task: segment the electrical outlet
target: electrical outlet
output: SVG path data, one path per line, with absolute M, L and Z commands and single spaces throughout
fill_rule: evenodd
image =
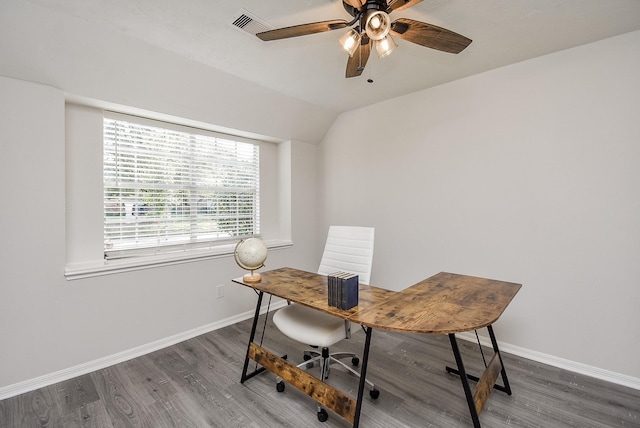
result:
M 218 298 L 219 299 L 224 297 L 224 285 L 218 285 L 216 288 L 216 298 Z

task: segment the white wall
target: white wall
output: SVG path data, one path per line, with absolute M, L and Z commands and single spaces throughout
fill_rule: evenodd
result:
M 318 143 L 335 118 L 336 113 L 272 91 L 116 32 L 108 30 L 71 16 L 21 0 L 1 0 L 0 8 L 0 75 L 44 84 L 61 89 L 68 95 L 105 101 L 217 125 L 222 130 L 238 130 L 279 139 Z
M 64 98 L 59 90 L 0 78 L 0 181 L 2 185 L 2 207 L 0 211 L 0 270 L 2 274 L 0 290 L 0 360 L 7 363 L 0 365 L 0 386 L 46 372 L 28 369 L 45 365 L 42 361 L 51 358 L 57 363 L 56 353 L 60 353 L 57 329 L 87 309 L 73 304 L 66 308 L 59 305 L 60 299 L 65 299 L 67 289 L 63 288 L 64 254 Z M 83 346 L 87 336 L 78 334 L 83 322 L 71 322 L 72 330 L 68 332 L 74 347 Z M 35 117 L 39 120 L 36 127 L 32 121 Z
M 266 265 L 271 269 L 285 265 L 317 269 L 317 244 L 314 240 L 316 203 L 315 178 L 317 144 L 335 114 L 291 99 L 118 34 L 92 28 L 89 24 L 20 1 L 4 0 L 0 4 L 0 176 L 2 191 L 0 218 L 0 362 L 0 398 L 46 382 L 48 375 L 75 370 L 163 339 L 215 325 L 253 310 L 256 300 L 254 292 L 231 284 L 230 279 L 242 273 L 230 257 L 71 281 L 65 280 L 65 176 L 68 167 L 78 167 L 83 157 L 65 156 L 65 99 L 87 100 L 98 105 L 121 105 L 208 124 L 226 131 L 233 128 L 279 140 L 292 140 L 283 144 L 277 159 L 283 166 L 279 180 L 288 188 L 295 203 L 279 200 L 284 219 L 288 218 L 293 248 L 271 251 Z M 215 299 L 215 286 L 226 284 L 224 299 Z
M 165 338 L 212 325 L 252 311 L 256 298 L 254 292 L 231 284 L 230 280 L 242 273 L 230 257 L 71 281 L 65 280 L 65 99 L 62 91 L 46 86 L 0 77 L 0 179 L 2 183 L 2 208 L 0 212 L 0 268 L 2 274 L 0 288 L 0 392 L 22 391 L 34 379 L 106 358 Z M 308 178 L 314 174 L 317 146 L 305 142 L 284 143 L 288 148 L 281 162 L 295 161 L 295 168 L 285 164 L 285 174 L 294 174 L 287 179 L 295 183 L 299 175 L 306 188 L 292 186 L 292 198 L 303 203 L 301 211 L 294 205 L 286 214 L 295 220 L 291 231 L 294 248 L 271 251 L 266 264 L 271 268 L 289 265 L 313 270 L 317 267 L 316 244 L 308 230 L 315 230 L 314 218 L 308 214 L 315 211 L 315 183 Z M 220 284 L 226 284 L 224 299 L 215 299 L 215 287 Z
M 343 114 L 327 134 L 322 144 L 322 224 L 366 224 L 376 227 L 376 248 L 372 284 L 399 290 L 442 270 L 523 283 L 522 289 L 496 326 L 499 340 L 532 351 L 635 378 L 640 386 L 640 336 L 635 332 L 640 324 L 640 119 L 640 32 L 636 32 L 528 61 Z

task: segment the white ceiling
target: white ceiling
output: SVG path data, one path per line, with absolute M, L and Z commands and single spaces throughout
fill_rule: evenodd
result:
M 298 99 L 340 112 L 375 103 L 471 75 L 586 43 L 640 29 L 640 0 L 426 0 L 407 10 L 391 13 L 391 19 L 406 17 L 447 28 L 473 39 L 471 45 L 457 56 L 422 47 L 403 40 L 397 40 L 399 47 L 389 56 L 380 60 L 373 51 L 362 77 L 348 79 L 344 78 L 347 56 L 336 43 L 343 30 L 276 41 L 264 42 L 231 25 L 241 8 L 275 28 L 333 19 L 352 20 L 339 0 L 27 0 L 123 33 Z

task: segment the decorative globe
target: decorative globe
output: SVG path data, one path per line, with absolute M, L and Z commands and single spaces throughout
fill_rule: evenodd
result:
M 261 281 L 261 274 L 253 272 L 256 270 L 263 267 L 268 253 L 267 247 L 261 239 L 257 238 L 251 238 L 244 240 L 240 240 L 236 245 L 234 252 L 234 258 L 237 264 L 242 268 L 251 272 L 243 276 L 243 281 L 249 283 L 256 283 Z

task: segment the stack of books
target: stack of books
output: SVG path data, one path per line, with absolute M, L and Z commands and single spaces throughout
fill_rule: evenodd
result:
M 338 272 L 328 275 L 328 302 L 329 306 L 336 307 L 340 309 L 347 310 L 358 305 L 358 292 L 359 284 L 358 275 L 345 272 Z

